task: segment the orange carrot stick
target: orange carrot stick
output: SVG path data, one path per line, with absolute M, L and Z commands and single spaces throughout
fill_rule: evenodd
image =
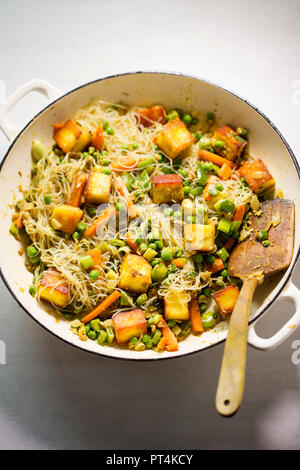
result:
M 162 337 L 159 342 L 157 346 L 157 347 L 159 351 L 163 351 L 166 348 L 167 344 L 167 339 L 164 337 Z
M 191 322 L 193 331 L 196 333 L 201 333 L 205 330 L 203 328 L 201 316 L 199 306 L 197 299 L 192 299 L 189 305 L 190 317 Z
M 214 273 L 219 272 L 219 271 L 224 269 L 224 265 L 223 261 L 219 258 L 215 258 L 212 264 L 207 266 L 207 271 Z
M 94 236 L 97 230 L 97 229 L 103 227 L 108 221 L 108 220 L 116 214 L 116 209 L 112 207 L 107 208 L 109 209 L 104 210 L 102 214 L 85 230 L 85 236 L 88 237 Z
M 87 323 L 96 318 L 97 317 L 108 308 L 111 304 L 117 300 L 120 296 L 121 295 L 119 291 L 115 290 L 99 305 L 87 315 L 80 320 L 84 323 Z
M 159 321 L 158 325 L 162 330 L 162 335 L 166 340 L 166 348 L 168 352 L 177 351 L 178 349 L 178 343 L 176 337 L 167 324 L 163 318 L 161 317 L 160 321 Z
M 229 160 L 211 152 L 201 149 L 200 149 L 198 153 L 198 156 L 200 160 L 210 161 L 211 162 L 219 166 L 221 166 L 225 163 L 232 168 L 234 168 L 235 164 L 235 163 Z
M 208 191 L 211 189 L 214 189 L 219 180 L 216 176 L 212 175 L 208 178 L 203 194 L 203 198 L 207 201 L 211 200 L 212 198 Z
M 13 222 L 16 228 L 17 227 L 20 231 L 24 226 L 24 225 L 20 214 L 19 213 Z
M 94 269 L 101 268 L 102 266 L 102 257 L 101 250 L 95 248 L 89 251 L 88 252 L 88 256 L 89 254 L 92 258 L 94 262 L 94 266 L 90 269 Z
M 118 191 L 124 199 L 127 209 L 128 214 L 130 218 L 134 218 L 137 216 L 137 212 L 134 206 L 132 199 L 132 197 L 129 192 L 124 182 L 121 177 L 116 177 L 116 187 Z
M 101 123 L 97 128 L 92 137 L 92 146 L 96 148 L 96 149 L 100 151 L 103 148 L 104 144 L 104 140 L 103 127 Z
M 129 231 L 125 234 L 124 239 L 124 240 L 130 247 L 136 253 L 138 249 L 138 245 L 139 244 L 135 243 L 135 237 L 134 232 L 130 231 Z
M 227 162 L 221 166 L 219 173 L 219 177 L 224 180 L 226 180 L 230 178 L 232 171 L 231 167 L 229 166 Z
M 183 268 L 186 263 L 186 259 L 184 258 L 179 258 L 172 261 L 172 263 L 178 268 Z
M 78 174 L 74 179 L 74 180 L 69 201 L 68 205 L 70 205 L 74 207 L 79 207 L 81 202 L 82 195 L 87 181 L 87 175 L 82 174 Z

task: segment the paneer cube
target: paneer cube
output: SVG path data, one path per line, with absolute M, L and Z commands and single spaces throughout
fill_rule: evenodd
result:
M 164 297 L 164 313 L 166 320 L 189 320 L 189 310 L 188 305 L 187 296 L 186 292 L 171 291 Z
M 227 126 L 223 126 L 214 132 L 214 139 L 223 141 L 225 145 L 225 155 L 227 159 L 232 161 L 236 158 L 239 157 L 242 151 L 246 145 L 247 141 L 238 136 L 238 135 L 231 127 Z
M 274 179 L 265 165 L 260 158 L 252 162 L 246 162 L 239 168 L 238 172 L 241 177 L 244 177 L 247 183 L 252 190 L 256 193 L 261 193 L 266 191 L 272 188 L 274 188 L 275 184 L 275 180 Z
M 39 287 L 38 291 L 39 299 L 47 301 L 59 308 L 64 308 L 68 304 L 69 298 L 69 286 L 67 282 L 63 277 L 56 269 L 50 268 L 44 274 Z
M 141 256 L 134 254 L 127 254 L 124 258 L 122 263 L 120 267 L 120 276 L 119 287 L 122 289 L 138 293 L 143 293 L 147 291 L 150 285 L 151 281 L 151 275 L 152 269 L 149 263 Z
M 205 225 L 203 224 L 186 224 L 184 228 L 184 236 L 185 248 L 190 251 L 198 250 L 197 251 L 209 252 L 214 250 L 215 232 L 215 226 L 212 224 Z
M 139 119 L 139 123 L 145 127 L 150 127 L 153 123 L 154 122 L 159 122 L 162 124 L 164 124 L 166 120 L 166 113 L 164 107 L 160 105 L 155 105 L 155 106 L 147 108 L 141 108 L 136 111 L 137 114 Z
M 213 297 L 222 314 L 226 315 L 230 314 L 233 310 L 237 300 L 239 296 L 239 292 L 238 288 L 234 285 L 230 285 L 230 286 L 220 290 L 213 294 Z
M 76 226 L 81 219 L 83 215 L 83 211 L 79 208 L 64 204 L 59 206 L 54 207 L 51 218 L 51 224 L 54 229 L 62 231 L 68 234 L 72 234 L 74 231 Z
M 169 203 L 174 202 L 182 201 L 184 197 L 182 177 L 178 174 L 167 174 L 165 175 L 157 175 L 152 177 L 153 187 L 151 194 L 152 199 L 155 204 Z
M 112 179 L 111 175 L 107 175 L 102 173 L 91 172 L 89 175 L 86 187 L 85 195 L 85 199 L 87 203 L 97 204 L 106 203 L 109 201 L 110 191 L 111 189 Z
M 120 344 L 128 342 L 132 337 L 139 337 L 147 333 L 147 322 L 144 314 L 141 309 L 136 309 L 130 311 L 115 313 L 112 318 L 114 328 L 117 342 Z
M 54 135 L 53 137 L 58 147 L 66 153 L 70 152 L 74 147 L 80 136 L 82 132 L 80 126 L 76 122 L 72 120 L 68 120 L 62 125 L 56 125 L 54 129 Z
M 156 139 L 156 143 L 161 150 L 168 156 L 172 159 L 176 159 L 176 158 L 182 151 L 186 149 L 192 145 L 194 141 L 194 137 L 188 130 L 183 122 L 178 119 L 170 121 L 165 125 L 160 133 Z
M 72 149 L 72 151 L 77 152 L 82 152 L 85 148 L 91 144 L 91 139 L 92 141 L 91 134 L 88 129 L 84 128 L 81 126 L 79 126 L 81 133 L 74 146 Z

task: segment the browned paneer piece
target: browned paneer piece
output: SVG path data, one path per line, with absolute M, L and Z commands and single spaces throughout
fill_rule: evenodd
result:
M 188 130 L 185 125 L 179 118 L 168 122 L 163 128 L 156 138 L 156 143 L 161 150 L 171 159 L 176 159 L 179 154 L 186 149 L 192 145 L 194 141 L 194 137 Z
M 227 159 L 232 161 L 236 158 L 239 157 L 242 151 L 246 145 L 247 141 L 241 138 L 231 127 L 227 126 L 222 126 L 224 127 L 219 128 L 215 131 L 213 135 L 214 139 L 223 141 L 225 145 L 225 155 Z
M 120 267 L 120 276 L 119 287 L 124 290 L 139 293 L 143 293 L 147 291 L 150 285 L 151 281 L 151 275 L 152 269 L 149 263 L 141 256 L 134 254 L 127 254 L 124 258 Z
M 111 175 L 107 175 L 102 173 L 91 172 L 89 175 L 86 187 L 85 195 L 85 199 L 87 203 L 96 204 L 107 203 L 109 200 L 110 193 L 112 181 Z
M 156 175 L 152 177 L 153 187 L 151 192 L 151 196 L 154 203 L 158 204 L 182 201 L 184 199 L 183 184 L 182 177 L 178 174 L 167 174 L 165 175 Z
M 68 120 L 63 124 L 58 124 L 54 125 L 54 133 L 53 137 L 56 143 L 61 150 L 66 153 L 70 152 L 71 150 L 79 152 L 83 150 L 91 141 L 91 136 L 88 130 L 84 128 L 73 120 Z
M 115 313 L 112 318 L 115 333 L 117 342 L 120 344 L 128 342 L 132 337 L 139 337 L 147 333 L 147 322 L 144 314 L 141 309 L 136 309 L 130 311 Z
M 171 291 L 164 297 L 164 315 L 166 320 L 189 320 L 189 310 L 188 305 L 187 296 L 186 292 Z
M 256 193 L 261 193 L 275 187 L 275 181 L 274 179 L 265 165 L 260 158 L 251 162 L 246 161 L 239 169 L 238 174 L 243 177 L 251 189 Z
M 137 109 L 136 113 L 137 113 L 139 119 L 139 123 L 145 127 L 150 127 L 153 123 L 154 122 L 158 122 L 162 124 L 164 124 L 166 120 L 166 113 L 164 107 L 160 105 L 155 105 L 155 106 L 147 108 L 141 108 Z
M 231 285 L 227 287 L 218 291 L 213 294 L 213 297 L 222 314 L 226 315 L 230 314 L 233 310 L 237 300 L 239 296 L 239 292 L 238 288 L 234 285 Z
M 83 211 L 79 208 L 64 204 L 59 206 L 54 207 L 51 218 L 51 224 L 54 229 L 62 231 L 68 234 L 72 234 L 74 231 L 76 226 L 81 219 L 83 215 Z
M 51 268 L 45 271 L 38 290 L 39 299 L 47 301 L 59 308 L 64 308 L 68 304 L 69 298 L 69 286 L 65 278 L 56 270 Z
M 214 250 L 215 234 L 215 226 L 212 224 L 205 225 L 203 224 L 186 224 L 184 228 L 184 233 L 185 249 L 192 251 L 196 250 L 197 251 L 210 252 Z

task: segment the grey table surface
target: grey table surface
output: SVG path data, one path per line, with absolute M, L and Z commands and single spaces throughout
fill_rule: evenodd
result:
M 178 449 L 298 449 L 300 444 L 300 366 L 292 363 L 292 342 L 300 338 L 300 332 L 296 330 L 288 340 L 274 351 L 260 352 L 249 348 L 244 402 L 238 414 L 229 420 L 219 417 L 213 407 L 223 344 L 196 355 L 178 360 L 144 364 L 111 360 L 93 356 L 70 347 L 51 336 L 24 314 L 1 282 L 0 289 L 0 340 L 6 343 L 6 365 L 0 365 L 0 449 L 161 449 L 165 448 Z M 300 98 L 300 77 L 299 36 L 300 0 L 205 1 L 195 0 L 178 1 L 92 0 L 83 2 L 78 0 L 24 1 L 0 0 L 0 96 L 2 100 L 26 81 L 36 77 L 43 78 L 63 90 L 68 90 L 85 82 L 114 73 L 144 69 L 182 71 L 212 80 L 246 97 L 264 111 L 280 129 L 296 154 L 300 155 L 299 124 Z M 276 304 L 261 321 L 258 329 L 265 337 L 274 333 L 293 311 L 293 306 L 283 301 Z M 11 114 L 12 121 L 21 127 L 45 102 L 33 93 L 23 100 Z M 5 137 L 0 135 L 0 153 L 2 157 L 8 146 Z M 294 282 L 300 286 L 300 265 L 294 272 Z

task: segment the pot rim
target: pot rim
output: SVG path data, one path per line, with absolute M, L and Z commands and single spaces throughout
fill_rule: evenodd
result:
M 242 101 L 255 111 L 271 126 L 285 146 L 293 162 L 300 180 L 300 167 L 295 155 L 288 143 L 282 134 L 270 119 L 256 106 L 247 99 L 220 84 L 211 81 L 197 76 L 180 72 L 156 70 L 140 70 L 113 74 L 87 82 L 63 94 L 49 103 L 30 119 L 24 127 L 19 132 L 10 144 L 0 164 L 0 175 L 4 164 L 16 142 L 33 122 L 43 113 L 57 102 L 70 94 L 95 83 L 110 79 L 124 76 L 148 74 L 167 75 L 180 76 L 197 80 L 222 90 L 232 95 Z M 202 349 L 169 356 L 167 357 L 161 357 L 158 353 L 156 357 L 143 358 L 135 357 L 137 358 L 116 357 L 101 353 L 101 351 L 91 351 L 84 348 L 60 336 L 52 330 L 41 323 L 33 315 L 22 303 L 17 297 L 10 286 L 0 265 L 0 275 L 8 290 L 20 306 L 37 324 L 57 338 L 69 345 L 84 352 L 110 359 L 129 361 L 139 361 L 143 362 L 176 359 L 205 351 L 224 342 L 226 338 L 220 340 Z M 271 307 L 291 278 L 296 263 L 300 255 L 300 244 L 293 261 L 289 268 L 289 272 L 280 289 L 272 299 L 255 318 L 249 321 L 249 325 L 255 322 Z

